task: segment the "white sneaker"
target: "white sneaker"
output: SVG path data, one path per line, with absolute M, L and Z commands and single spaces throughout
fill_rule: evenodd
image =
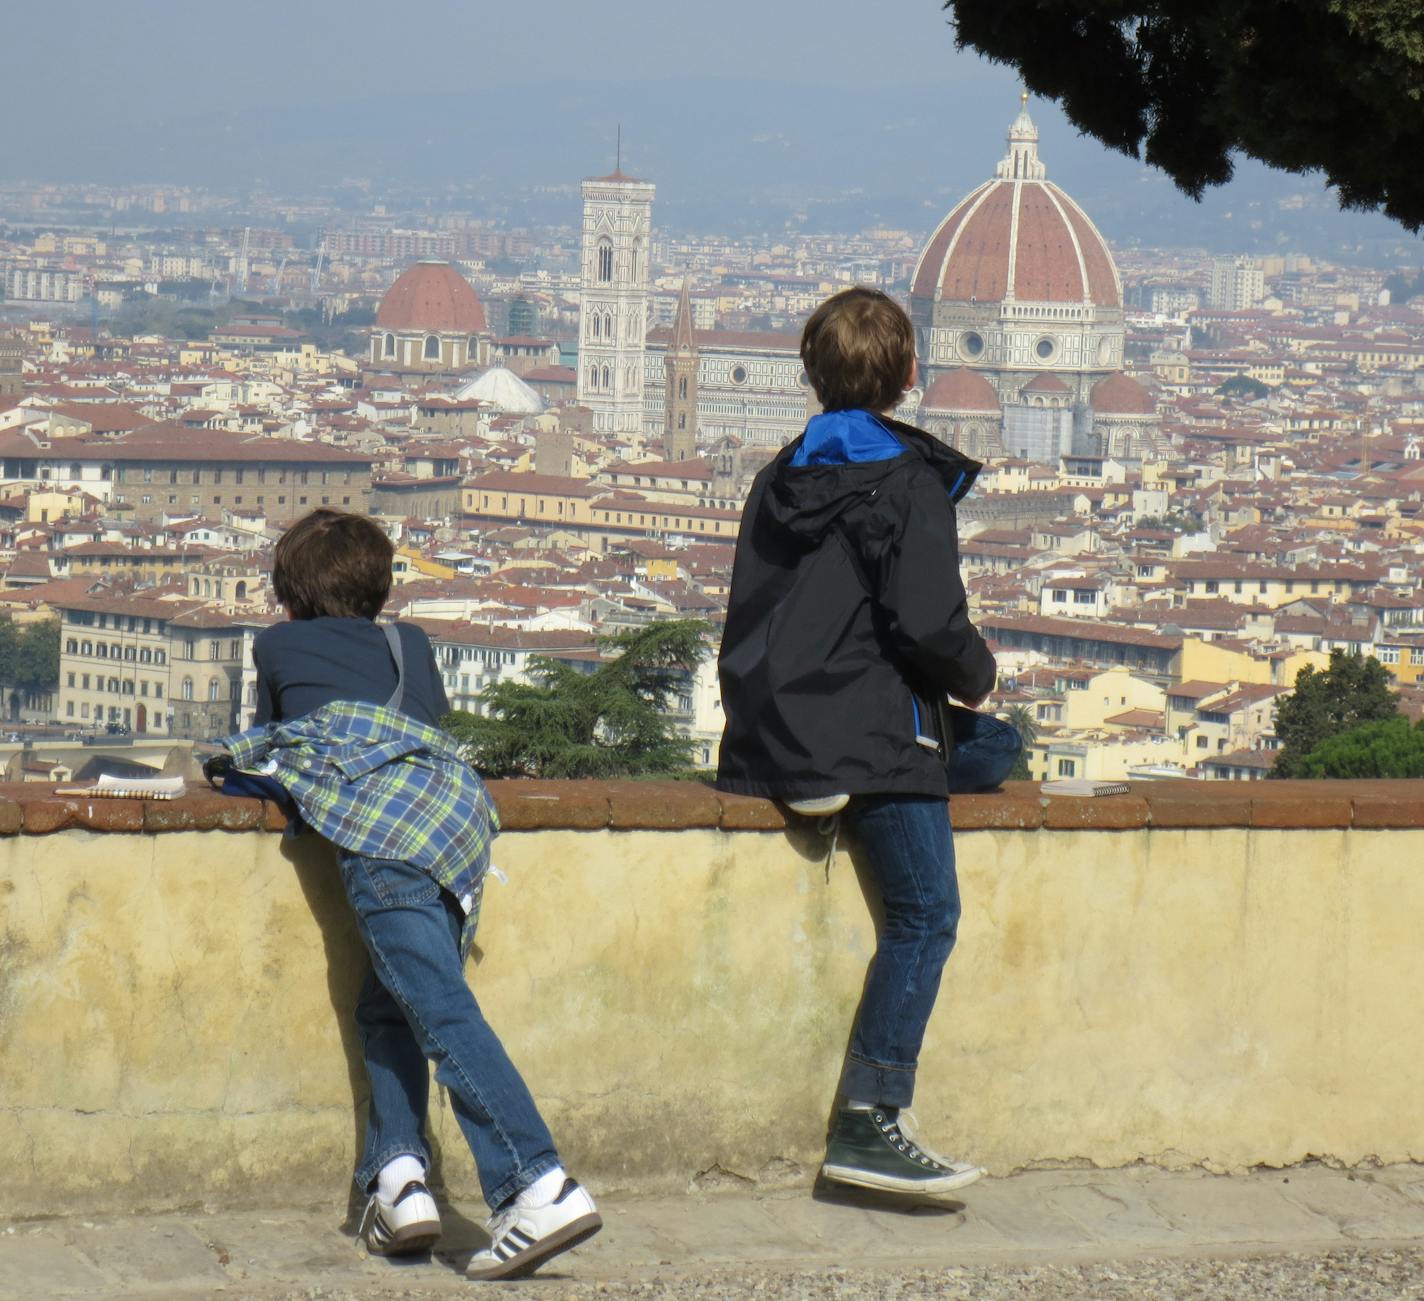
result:
M 839 812 L 847 806 L 850 797 L 847 793 L 802 800 L 788 800 L 784 802 L 790 810 L 802 816 L 813 817 L 832 815 Z
M 382 1256 L 409 1254 L 428 1250 L 440 1236 L 441 1225 L 437 1206 L 424 1182 L 414 1180 L 406 1184 L 393 1203 L 384 1202 L 376 1192 L 371 1195 L 362 1217 L 359 1233 L 371 1255 Z
M 589 1194 L 573 1178 L 566 1178 L 556 1197 L 544 1206 L 532 1207 L 515 1203 L 489 1219 L 490 1246 L 472 1257 L 465 1274 L 472 1280 L 491 1280 L 523 1277 L 533 1272 L 547 1260 L 578 1245 L 599 1231 L 603 1222 Z

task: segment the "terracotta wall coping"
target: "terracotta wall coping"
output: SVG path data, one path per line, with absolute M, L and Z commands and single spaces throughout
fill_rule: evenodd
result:
M 1148 828 L 1395 829 L 1424 828 L 1424 780 L 1381 781 L 1132 782 L 1130 794 L 1097 798 L 1044 797 L 1034 783 L 1012 782 L 996 793 L 952 797 L 952 820 L 957 830 L 1131 830 Z M 492 781 L 490 785 L 506 831 L 573 829 L 775 831 L 804 823 L 769 800 L 724 794 L 696 781 Z M 286 822 L 276 807 L 258 800 L 223 797 L 200 786 L 172 801 L 117 800 L 55 795 L 51 783 L 0 784 L 0 835 L 41 834 L 72 828 L 111 832 L 148 833 L 189 830 L 280 831 Z

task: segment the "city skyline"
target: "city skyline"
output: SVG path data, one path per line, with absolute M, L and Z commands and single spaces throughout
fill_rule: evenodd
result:
M 12 94 L 44 106 L 44 131 L 16 132 L 0 143 L 0 177 L 57 182 L 185 184 L 236 194 L 351 194 L 350 180 L 403 193 L 412 206 L 453 206 L 513 222 L 546 221 L 576 193 L 577 179 L 610 167 L 620 122 L 629 168 L 659 183 L 666 229 L 766 228 L 803 218 L 814 228 L 845 230 L 875 223 L 923 227 L 983 172 L 982 123 L 1009 109 L 1020 88 L 1012 72 L 954 48 L 953 32 L 935 3 L 897 0 L 868 24 L 863 9 L 842 2 L 761 9 L 739 0 L 709 12 L 632 0 L 601 9 L 596 23 L 571 3 L 549 5 L 537 30 L 513 12 L 482 12 L 439 2 L 402 25 L 367 3 L 306 5 L 291 13 L 263 0 L 234 21 L 153 0 L 118 10 L 75 2 L 15 14 L 10 23 L 15 45 L 35 52 L 14 71 Z M 1317 179 L 1273 172 L 1247 160 L 1232 183 L 1195 204 L 1155 171 L 1077 134 L 1051 102 L 1033 102 L 1058 178 L 1092 205 L 1111 239 L 1261 249 L 1279 234 L 1316 253 L 1360 247 L 1407 262 L 1424 244 L 1379 216 L 1341 212 Z M 147 70 L 161 44 L 160 76 Z M 86 93 L 55 94 L 67 82 Z

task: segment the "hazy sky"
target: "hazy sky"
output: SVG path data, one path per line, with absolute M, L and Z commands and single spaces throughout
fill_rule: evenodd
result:
M 623 125 L 627 165 L 659 182 L 659 212 L 672 225 L 695 229 L 767 212 L 772 222 L 808 203 L 844 203 L 849 227 L 876 219 L 926 229 L 968 188 L 991 174 L 1018 103 L 1014 73 L 958 51 L 939 0 L 577 0 L 240 0 L 42 0 L 6 8 L 6 85 L 14 126 L 0 135 L 0 179 L 198 184 L 234 194 L 248 186 L 294 194 L 360 177 L 407 186 L 437 202 L 443 187 L 460 183 L 484 196 L 493 215 L 520 216 L 498 205 L 563 188 L 570 193 L 535 218 L 571 213 L 576 180 L 611 165 L 615 130 Z M 1114 236 L 1234 245 L 1299 243 L 1322 251 L 1382 239 L 1411 256 L 1418 245 L 1382 219 L 1339 215 L 1317 180 L 1270 174 L 1254 164 L 1199 209 L 1151 170 L 1077 134 L 1050 103 L 1034 102 L 1050 177 L 1070 188 Z
M 122 109 L 240 109 L 251 104 L 333 103 L 378 94 L 446 93 L 555 78 L 605 76 L 612 80 L 721 76 L 829 85 L 850 94 L 858 83 L 991 76 L 1012 85 L 1012 78 L 971 56 L 957 55 L 945 15 L 934 0 L 727 0 L 700 5 L 678 0 L 517 0 L 496 4 L 475 0 L 253 0 L 219 6 L 208 0 L 47 0 L 6 9 L 7 44 L 25 57 L 7 60 L 6 82 L 12 104 L 79 94 Z

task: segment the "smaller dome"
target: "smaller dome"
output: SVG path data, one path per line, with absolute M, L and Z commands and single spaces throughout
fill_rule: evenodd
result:
M 1040 394 L 1061 395 L 1071 392 L 1070 388 L 1062 379 L 1050 374 L 1040 374 L 1019 390 L 1020 394 Z
M 462 274 L 449 262 L 422 260 L 407 268 L 396 280 L 383 298 L 376 316 L 375 327 L 386 330 L 468 334 L 484 333 L 487 328 L 485 311 L 476 292 Z
M 995 388 L 984 376 L 967 368 L 959 367 L 939 375 L 929 386 L 921 401 L 921 409 L 944 412 L 1000 412 L 1001 404 Z
M 1154 396 L 1144 385 L 1119 371 L 1098 382 L 1091 391 L 1090 405 L 1095 414 L 1120 415 L 1156 415 L 1156 404 Z
M 533 389 L 511 371 L 501 366 L 493 366 L 459 389 L 454 396 L 459 400 L 478 400 L 489 404 L 505 414 L 527 415 L 540 414 L 544 409 L 544 403 Z

